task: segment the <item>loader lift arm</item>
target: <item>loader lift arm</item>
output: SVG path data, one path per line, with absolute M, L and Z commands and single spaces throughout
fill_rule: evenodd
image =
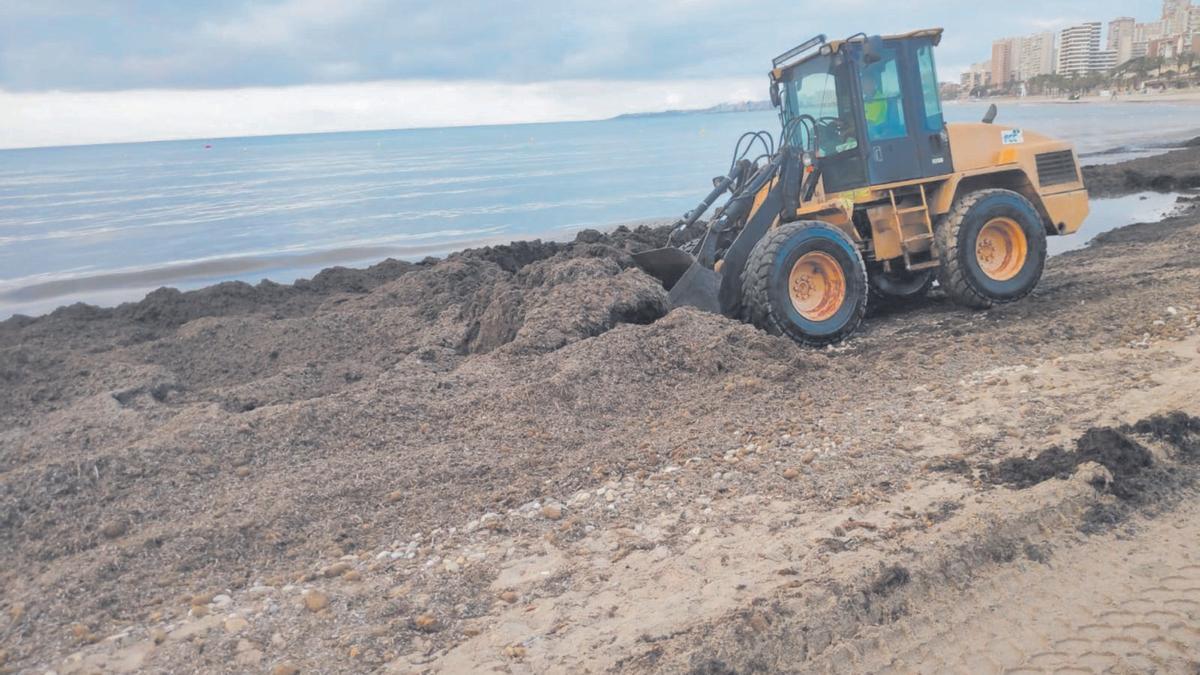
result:
M 714 180 L 714 189 L 693 209 L 676 222 L 668 239 L 669 247 L 634 254 L 635 261 L 645 270 L 658 278 L 669 289 L 672 306 L 692 306 L 717 313 L 736 315 L 739 309 L 741 272 L 754 245 L 777 220 L 788 202 L 796 209 L 800 193 L 801 151 L 785 143 L 765 163 L 755 164 L 736 154 L 729 174 Z M 713 203 L 729 190 L 731 196 L 708 225 L 691 255 L 670 245 L 678 235 L 694 225 Z

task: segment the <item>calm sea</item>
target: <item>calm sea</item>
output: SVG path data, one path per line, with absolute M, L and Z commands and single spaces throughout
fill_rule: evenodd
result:
M 239 138 L 0 151 L 0 318 L 16 313 L 37 314 L 77 300 L 106 305 L 134 299 L 163 284 L 188 289 L 227 279 L 291 281 L 332 265 L 362 265 L 387 257 L 417 259 L 470 246 L 529 238 L 565 238 L 584 227 L 603 228 L 636 220 L 673 217 L 689 209 L 707 192 L 710 177 L 725 172 L 736 137 L 746 129 L 776 130 L 778 123 L 772 112 L 637 118 L 591 122 Z M 1200 133 L 1195 107 L 1184 104 L 1003 104 L 996 124 L 1033 129 L 1073 140 L 1086 162 L 1113 161 Z M 950 121 L 979 120 L 985 104 L 948 104 Z

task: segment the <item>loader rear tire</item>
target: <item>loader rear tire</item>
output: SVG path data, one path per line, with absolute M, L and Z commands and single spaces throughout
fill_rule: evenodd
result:
M 1046 232 L 1040 216 L 1032 204 L 1019 193 L 1003 189 L 986 189 L 969 193 L 959 198 L 938 226 L 935 243 L 941 264 L 938 270 L 939 285 L 955 303 L 968 307 L 981 309 L 1018 300 L 1029 294 L 1040 280 L 1046 259 Z
M 786 336 L 804 345 L 821 346 L 842 340 L 856 330 L 866 312 L 869 289 L 865 263 L 856 244 L 840 230 L 820 221 L 800 221 L 782 225 L 771 230 L 756 244 L 749 257 L 742 278 L 742 307 L 747 321 L 773 334 Z

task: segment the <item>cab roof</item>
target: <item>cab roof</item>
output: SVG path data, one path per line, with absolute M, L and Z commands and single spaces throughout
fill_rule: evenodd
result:
M 826 41 L 824 34 L 815 37 L 775 58 L 773 62 L 772 77 L 777 80 L 786 72 L 819 56 L 837 53 L 848 44 L 865 42 L 867 36 L 861 33 L 845 39 Z M 902 40 L 929 37 L 935 46 L 940 42 L 944 29 L 939 27 L 916 30 L 904 33 L 879 36 L 884 40 Z

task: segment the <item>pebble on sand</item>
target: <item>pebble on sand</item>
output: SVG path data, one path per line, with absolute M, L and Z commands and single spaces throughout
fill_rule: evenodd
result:
M 76 623 L 71 625 L 71 632 L 73 636 L 79 643 L 90 644 L 98 641 L 98 639 L 87 626 L 81 623 Z
M 195 606 L 206 605 L 212 601 L 215 594 L 211 592 L 193 595 L 190 599 L 190 605 Z
M 303 602 L 305 607 L 311 612 L 318 612 L 329 606 L 329 598 L 327 594 L 317 590 L 308 590 L 303 593 Z
M 125 521 L 110 521 L 102 526 L 100 531 L 103 536 L 110 539 L 115 539 L 125 534 L 129 528 Z
M 271 670 L 271 675 L 298 675 L 300 669 L 296 666 L 288 662 L 283 662 L 275 665 Z
M 550 520 L 559 520 L 563 514 L 563 510 L 561 506 L 557 504 L 548 504 L 542 507 L 541 512 L 544 517 Z
M 782 472 L 783 477 L 788 480 L 795 480 L 799 476 L 799 472 L 794 468 L 789 467 Z
M 240 644 L 234 660 L 239 665 L 250 667 L 258 666 L 264 656 L 263 652 L 256 648 L 250 648 L 242 649 Z M 241 641 L 244 643 L 247 641 Z
M 209 609 L 207 605 L 202 604 L 200 605 L 193 605 L 189 611 L 189 615 L 195 618 L 200 618 L 209 614 Z
M 504 655 L 516 659 L 521 659 L 525 657 L 527 653 L 526 647 L 519 645 L 510 645 L 505 647 L 503 651 Z
M 235 634 L 249 627 L 249 622 L 245 619 L 239 616 L 231 615 L 224 620 L 224 627 L 227 633 Z
M 325 568 L 323 572 L 325 577 L 330 578 L 340 576 L 351 570 L 352 566 L 346 562 L 339 562 Z

